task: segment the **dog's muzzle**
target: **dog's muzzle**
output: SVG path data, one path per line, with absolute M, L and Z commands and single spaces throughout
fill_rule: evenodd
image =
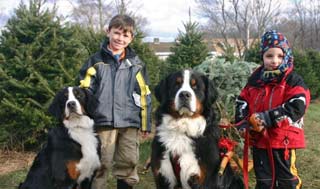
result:
M 76 113 L 77 111 L 77 105 L 75 101 L 69 101 L 67 104 L 67 108 L 69 109 L 70 113 L 72 112 Z
M 190 92 L 186 91 L 181 91 L 178 96 L 178 105 L 177 109 L 178 109 L 180 115 L 187 114 L 189 115 L 192 114 L 194 113 L 192 112 L 190 102 L 191 102 L 192 94 Z

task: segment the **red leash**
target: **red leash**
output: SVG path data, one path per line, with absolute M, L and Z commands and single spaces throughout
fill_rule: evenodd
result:
M 243 175 L 245 187 L 247 189 L 249 188 L 248 182 L 249 183 L 248 169 L 248 165 L 249 147 L 249 129 L 246 129 L 245 138 L 245 143 L 243 152 L 244 156 L 243 165 Z M 274 161 L 271 144 L 269 139 L 269 135 L 266 129 L 265 128 L 262 132 L 263 135 L 266 139 L 267 137 L 267 150 L 269 161 L 270 167 L 271 165 L 272 179 L 272 184 L 270 189 L 272 189 L 274 188 L 275 180 L 275 168 Z
M 267 130 L 265 129 L 262 131 L 265 138 L 267 138 L 267 150 L 269 159 L 269 163 L 271 167 L 272 175 L 272 182 L 271 189 L 275 188 L 274 187 L 275 181 L 275 168 L 273 154 L 271 144 L 269 138 L 270 138 Z
M 249 147 L 249 128 L 247 128 L 245 134 L 245 140 L 243 152 L 243 174 L 244 184 L 246 189 L 249 189 L 249 185 L 248 182 L 249 184 L 248 168 L 248 163 Z
M 243 177 L 245 188 L 245 189 L 249 189 L 249 177 L 248 172 L 249 152 L 249 147 L 250 143 L 249 134 L 249 124 L 245 132 L 245 139 L 243 153 Z M 270 167 L 271 165 L 272 177 L 272 184 L 271 189 L 275 188 L 274 187 L 275 181 L 275 168 L 274 161 L 271 144 L 269 139 L 269 135 L 266 129 L 264 129 L 261 134 L 267 139 L 267 150 L 269 161 Z M 235 124 L 221 125 L 218 126 L 221 128 L 223 128 L 236 127 L 242 124 L 248 120 L 244 119 L 243 120 Z

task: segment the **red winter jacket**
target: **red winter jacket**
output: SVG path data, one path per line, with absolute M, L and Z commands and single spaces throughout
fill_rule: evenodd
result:
M 254 139 L 252 145 L 259 148 L 267 148 L 267 140 L 270 140 L 271 148 L 305 148 L 305 143 L 303 125 L 303 116 L 310 102 L 310 93 L 303 80 L 299 75 L 292 71 L 293 67 L 288 69 L 283 76 L 279 77 L 277 82 L 264 83 L 260 78 L 260 74 L 262 69 L 262 65 L 251 75 L 246 86 L 244 87 L 236 101 L 236 122 L 249 118 L 251 114 L 261 112 L 267 112 L 273 124 L 271 127 L 267 128 L 269 139 L 265 138 L 265 136 L 259 133 L 254 133 L 253 135 Z

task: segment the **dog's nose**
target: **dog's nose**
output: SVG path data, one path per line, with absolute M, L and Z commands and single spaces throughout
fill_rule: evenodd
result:
M 189 100 L 191 97 L 191 93 L 187 91 L 182 91 L 181 93 L 180 91 L 179 97 L 180 99 L 186 101 L 184 100 Z
M 70 101 L 67 103 L 67 107 L 71 109 L 74 109 L 76 106 L 76 102 L 74 101 Z

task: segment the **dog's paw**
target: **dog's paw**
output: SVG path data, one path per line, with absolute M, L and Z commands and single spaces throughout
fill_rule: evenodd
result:
M 99 178 L 104 176 L 105 172 L 107 169 L 105 165 L 103 164 L 101 164 L 100 168 L 96 170 L 96 177 Z

